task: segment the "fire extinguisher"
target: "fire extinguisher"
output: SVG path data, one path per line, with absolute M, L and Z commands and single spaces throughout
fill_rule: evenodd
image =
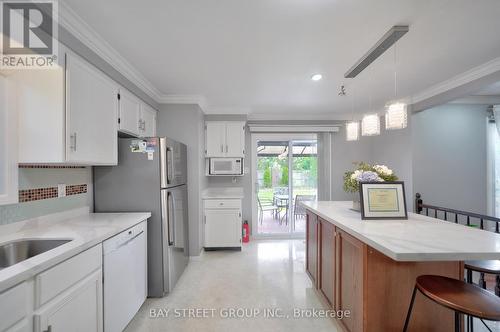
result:
M 244 221 L 242 232 L 242 239 L 244 243 L 248 243 L 249 241 L 249 225 L 247 221 Z

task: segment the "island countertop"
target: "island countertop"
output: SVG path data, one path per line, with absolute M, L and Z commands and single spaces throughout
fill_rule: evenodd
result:
M 396 261 L 454 261 L 477 260 L 500 259 L 500 235 L 492 232 L 482 230 L 412 213 L 408 213 L 408 220 L 361 220 L 361 214 L 350 209 L 352 202 L 342 201 L 320 201 L 316 202 L 301 202 L 305 208 L 315 214 L 387 256 Z

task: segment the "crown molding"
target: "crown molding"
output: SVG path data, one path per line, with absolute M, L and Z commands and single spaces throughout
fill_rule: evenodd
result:
M 476 105 L 495 105 L 500 104 L 500 96 L 490 95 L 475 95 L 467 97 L 466 97 L 455 100 L 449 103 L 451 104 L 455 104 Z
M 437 84 L 414 95 L 413 94 L 412 103 L 414 104 L 422 102 L 439 95 L 473 82 L 492 74 L 500 72 L 500 57 L 499 57 L 492 60 L 453 77 L 452 78 Z
M 206 113 L 208 108 L 208 104 L 205 96 L 201 95 L 189 95 L 173 94 L 169 95 L 165 94 L 159 98 L 158 102 L 161 104 L 194 104 L 198 105 L 203 112 Z
M 164 95 L 130 63 L 106 41 L 71 8 L 63 1 L 59 1 L 59 24 L 78 39 L 78 40 L 91 49 L 110 65 L 144 92 L 156 101 L 159 102 Z

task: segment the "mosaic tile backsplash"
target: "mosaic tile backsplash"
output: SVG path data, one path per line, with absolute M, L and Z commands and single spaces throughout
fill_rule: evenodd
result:
M 44 215 L 66 211 L 87 206 L 93 207 L 92 182 L 92 167 L 66 166 L 52 166 L 20 165 L 19 170 L 19 203 L 10 205 L 0 206 L 0 225 L 38 217 Z M 58 198 L 58 184 L 66 184 L 66 197 L 62 197 Z

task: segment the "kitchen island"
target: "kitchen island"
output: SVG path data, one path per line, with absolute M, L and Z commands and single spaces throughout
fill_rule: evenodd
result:
M 306 243 L 306 270 L 315 286 L 334 310 L 350 310 L 350 315 L 338 321 L 346 331 L 402 331 L 416 277 L 425 274 L 441 275 L 463 280 L 464 270 L 462 261 L 477 259 L 500 259 L 500 235 L 428 217 L 410 213 L 408 220 L 380 220 L 362 221 L 359 213 L 351 210 L 352 202 L 321 201 L 302 203 L 307 210 Z M 423 296 L 418 295 L 414 307 L 409 331 L 452 331 L 454 322 L 453 312 L 434 303 Z

